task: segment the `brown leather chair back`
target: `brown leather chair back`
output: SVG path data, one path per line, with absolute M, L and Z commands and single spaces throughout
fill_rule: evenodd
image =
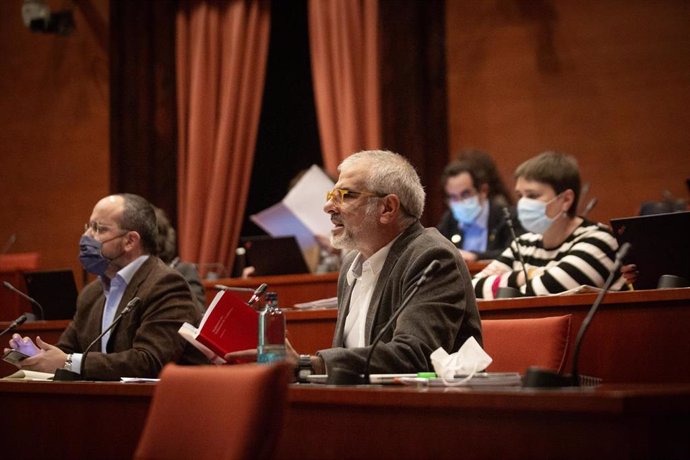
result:
M 288 383 L 290 378 L 290 367 L 284 364 L 274 365 L 247 364 L 230 366 L 179 366 L 170 363 L 163 370 L 153 398 L 148 417 L 134 459 L 207 459 L 211 460 L 232 459 L 259 459 L 270 458 L 281 430 Z
M 533 366 L 560 371 L 565 363 L 568 346 L 571 319 L 571 315 L 555 317 L 515 319 L 487 320 L 482 320 L 482 332 L 484 349 L 493 359 L 492 364 L 486 369 L 490 372 L 517 372 L 524 373 L 528 366 Z

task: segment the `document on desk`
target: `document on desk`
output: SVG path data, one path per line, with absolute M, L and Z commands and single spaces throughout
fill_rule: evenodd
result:
M 516 372 L 483 372 L 477 373 L 468 379 L 467 376 L 457 375 L 452 379 L 444 379 L 436 377 L 435 373 L 431 372 L 423 372 L 415 374 L 413 373 L 389 374 L 372 374 L 369 376 L 370 384 L 385 385 L 435 386 L 433 387 L 452 386 L 479 387 L 494 386 L 519 386 L 522 384 L 521 375 Z M 308 383 L 325 384 L 328 380 L 328 376 L 324 374 L 314 374 L 307 377 Z
M 335 309 L 338 305 L 338 301 L 337 297 L 332 297 L 323 299 L 300 303 L 296 303 L 293 308 L 300 309 Z
M 157 378 L 153 378 L 131 377 L 121 377 L 121 382 L 124 383 L 153 383 L 158 382 L 161 380 Z
M 461 375 L 457 375 L 451 379 L 434 378 L 404 377 L 398 379 L 398 383 L 406 385 L 417 386 L 446 387 L 451 387 L 455 386 L 464 387 L 494 387 L 521 386 L 522 382 L 521 375 L 516 372 L 483 372 L 474 374 L 470 377 Z
M 12 374 L 2 378 L 2 380 L 21 380 L 44 381 L 49 381 L 53 379 L 54 375 L 53 373 L 49 373 L 36 371 L 26 370 L 18 370 Z

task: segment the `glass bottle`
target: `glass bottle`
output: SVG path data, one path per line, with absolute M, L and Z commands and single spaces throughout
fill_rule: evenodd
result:
M 277 296 L 276 292 L 266 292 L 264 296 L 265 302 L 265 308 L 261 310 L 259 315 L 258 334 L 257 359 L 257 363 L 269 363 L 284 360 L 286 356 L 285 336 L 286 324 L 284 314 L 278 305 Z

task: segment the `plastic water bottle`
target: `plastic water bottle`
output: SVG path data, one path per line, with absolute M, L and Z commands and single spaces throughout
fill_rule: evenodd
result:
M 285 334 L 286 326 L 285 317 L 278 305 L 277 296 L 276 292 L 266 292 L 264 296 L 265 300 L 265 307 L 259 315 L 257 357 L 257 363 L 269 363 L 277 361 L 283 361 L 286 357 Z

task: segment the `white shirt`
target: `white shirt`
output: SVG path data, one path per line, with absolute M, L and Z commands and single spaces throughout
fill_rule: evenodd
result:
M 344 328 L 344 342 L 346 348 L 365 347 L 365 331 L 366 319 L 375 286 L 390 249 L 397 237 L 366 260 L 364 260 L 360 252 L 355 258 L 346 275 L 348 285 L 353 286 L 350 300 L 349 309 Z

